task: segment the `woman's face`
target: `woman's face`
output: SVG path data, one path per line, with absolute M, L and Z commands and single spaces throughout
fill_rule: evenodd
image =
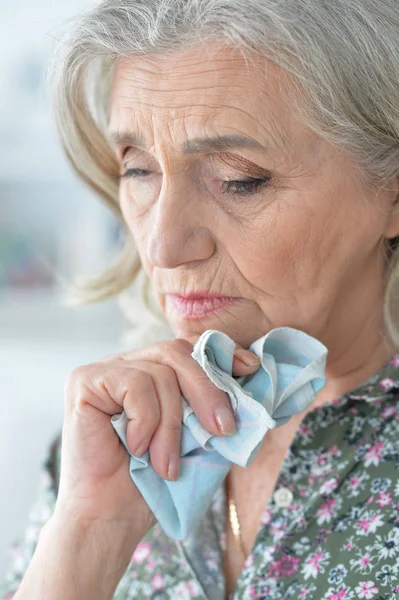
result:
M 397 191 L 377 190 L 362 185 L 356 176 L 355 164 L 328 143 L 315 136 L 303 123 L 294 105 L 287 102 L 280 69 L 261 57 L 247 65 L 238 50 L 206 47 L 164 56 L 141 57 L 121 62 L 116 70 L 112 93 L 110 129 L 123 177 L 120 188 L 120 208 L 136 242 L 142 263 L 152 281 L 154 293 L 175 335 L 194 342 L 205 329 L 220 329 L 245 347 L 274 327 L 289 326 L 304 330 L 333 348 L 337 340 L 350 339 L 375 317 L 378 322 L 381 313 L 383 267 L 380 238 L 398 235 L 398 220 L 390 215 Z M 239 299 L 220 310 L 197 319 L 188 319 L 176 308 L 168 293 L 187 294 L 203 289 Z

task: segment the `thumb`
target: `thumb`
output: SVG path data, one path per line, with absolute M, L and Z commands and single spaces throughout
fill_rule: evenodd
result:
M 236 348 L 234 353 L 232 369 L 232 374 L 235 376 L 239 376 L 252 373 L 258 369 L 260 365 L 260 360 L 255 354 L 248 350 L 243 348 L 240 344 L 236 343 Z

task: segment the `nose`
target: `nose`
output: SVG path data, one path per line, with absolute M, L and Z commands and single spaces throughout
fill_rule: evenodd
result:
M 215 250 L 215 243 L 212 234 L 205 224 L 209 220 L 201 214 L 201 200 L 193 190 L 184 185 L 169 181 L 165 177 L 161 192 L 151 214 L 153 221 L 150 226 L 150 234 L 147 241 L 147 258 L 152 265 L 160 268 L 169 269 L 194 261 L 205 260 L 211 257 Z

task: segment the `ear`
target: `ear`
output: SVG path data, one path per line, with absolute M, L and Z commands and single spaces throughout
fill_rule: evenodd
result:
M 390 194 L 392 194 L 392 203 L 391 201 L 390 211 L 385 229 L 383 233 L 384 237 L 388 239 L 392 239 L 399 236 L 399 176 L 392 180 L 393 187 L 389 189 Z

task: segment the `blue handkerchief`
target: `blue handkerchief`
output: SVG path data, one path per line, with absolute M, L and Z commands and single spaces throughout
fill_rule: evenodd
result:
M 124 411 L 111 417 L 111 422 L 130 456 L 130 475 L 166 534 L 175 539 L 180 540 L 185 538 L 189 530 L 201 520 L 211 503 L 212 497 L 234 463 L 243 467 L 248 466 L 255 457 L 267 432 L 287 422 L 291 416 L 304 411 L 312 401 L 315 395 L 326 384 L 325 373 L 327 349 L 321 342 L 301 331 L 288 327 L 281 327 L 273 330 L 252 343 L 249 349 L 260 358 L 261 364 L 255 373 L 239 377 L 232 377 L 232 368 L 235 343 L 228 335 L 216 330 L 208 330 L 203 333 L 195 345 L 191 356 L 196 360 L 216 386 L 227 393 L 235 415 L 236 431 L 232 436 L 213 435 L 202 426 L 185 398 L 181 395 L 182 409 L 181 463 L 179 478 L 175 481 L 164 480 L 153 469 L 148 451 L 140 457 L 134 456 L 127 447 L 126 436 L 128 420 Z

